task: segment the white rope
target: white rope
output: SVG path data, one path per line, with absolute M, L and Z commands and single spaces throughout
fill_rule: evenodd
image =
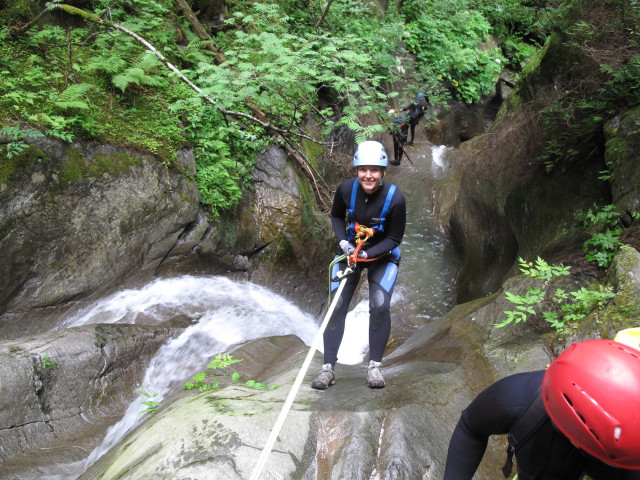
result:
M 346 281 L 346 275 L 344 275 L 341 281 L 328 311 L 316 335 L 304 362 L 297 375 L 292 388 L 285 402 L 277 420 L 265 445 L 249 480 L 258 480 L 262 472 L 266 460 L 272 449 L 303 380 L 306 373 L 323 336 L 324 331 L 339 299 Z

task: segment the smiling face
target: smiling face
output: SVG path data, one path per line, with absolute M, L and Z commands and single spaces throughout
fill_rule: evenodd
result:
M 377 166 L 356 166 L 358 180 L 365 193 L 369 195 L 375 192 L 380 186 L 384 173 L 384 168 Z

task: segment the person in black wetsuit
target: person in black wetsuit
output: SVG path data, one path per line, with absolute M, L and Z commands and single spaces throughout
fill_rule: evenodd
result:
M 415 134 L 415 129 L 426 112 L 427 108 L 427 99 L 423 93 L 417 93 L 416 101 L 400 109 L 400 113 L 407 112 L 409 119 L 410 137 L 408 145 L 413 145 L 413 142 Z
M 463 412 L 450 441 L 443 480 L 467 480 L 472 478 L 483 457 L 489 435 L 509 434 L 510 445 L 516 445 L 515 454 L 518 471 L 517 480 L 537 479 L 546 480 L 640 480 L 640 350 L 612 340 L 590 340 L 573 344 L 554 361 L 547 370 L 521 373 L 501 379 L 480 393 Z M 522 432 L 520 415 L 533 416 L 535 410 L 539 419 L 526 425 L 530 432 Z M 503 471 L 506 478 L 510 469 L 510 457 Z M 529 408 L 533 401 L 539 402 L 539 410 Z M 525 440 L 525 434 L 532 436 Z M 518 437 L 524 442 L 517 443 Z
M 396 166 L 400 165 L 404 153 L 404 149 L 403 147 L 407 140 L 409 127 L 409 118 L 405 115 L 400 115 L 398 111 L 392 108 L 388 113 L 393 117 L 393 124 L 390 133 L 391 133 L 394 147 L 394 156 L 393 160 L 389 160 L 389 163 Z
M 361 226 L 373 228 L 374 234 L 362 244 L 353 273 L 348 276 L 340 298 L 324 333 L 324 361 L 321 372 L 312 383 L 312 388 L 324 390 L 335 383 L 334 367 L 337 361 L 337 355 L 343 336 L 349 305 L 360 279 L 362 271 L 366 268 L 369 287 L 369 335 L 370 359 L 367 370 L 367 383 L 370 388 L 383 388 L 385 383 L 381 373 L 381 361 L 391 330 L 390 302 L 397 276 L 400 259 L 399 246 L 403 238 L 406 222 L 406 206 L 404 196 L 396 186 L 382 181 L 389 161 L 382 143 L 367 140 L 359 145 L 354 156 L 353 164 L 356 168 L 357 177 L 346 180 L 339 185 L 335 194 L 331 212 L 331 222 L 338 241 L 340 254 L 352 255 L 356 248 L 355 231 Z M 333 266 L 332 279 L 340 271 L 344 271 L 347 266 L 346 260 Z M 340 282 L 331 282 L 332 298 Z

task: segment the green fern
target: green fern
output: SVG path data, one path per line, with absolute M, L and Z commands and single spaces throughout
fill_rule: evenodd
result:
M 145 71 L 141 68 L 135 67 L 126 69 L 123 73 L 112 76 L 112 81 L 115 87 L 119 88 L 123 92 L 125 92 L 126 88 L 131 84 L 153 86 L 158 86 L 162 83 L 159 77 L 155 76 L 147 75 Z
M 94 85 L 87 83 L 80 83 L 71 85 L 58 95 L 58 99 L 54 102 L 56 106 L 65 109 L 89 109 L 89 105 L 84 100 L 84 94 L 85 94 L 96 87 Z
M 160 61 L 154 53 L 145 50 L 138 58 L 138 60 L 136 63 L 139 67 L 145 71 L 147 71 L 157 67 L 161 65 Z
M 103 72 L 109 74 L 114 74 L 123 71 L 126 65 L 125 60 L 118 56 L 111 55 L 111 52 L 106 52 L 98 56 L 92 57 L 88 60 L 86 68 L 87 72 Z

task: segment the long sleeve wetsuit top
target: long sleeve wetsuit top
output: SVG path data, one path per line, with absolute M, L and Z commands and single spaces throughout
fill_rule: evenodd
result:
M 518 417 L 529 405 L 538 393 L 545 371 L 536 371 L 516 374 L 498 381 L 479 394 L 463 412 L 450 441 L 444 476 L 444 480 L 471 480 L 481 461 L 490 435 L 508 433 Z M 555 428 L 547 416 L 547 420 L 531 439 L 521 446 L 516 455 L 518 470 L 518 480 L 538 479 L 545 480 L 640 480 L 640 471 L 622 470 L 605 464 L 575 447 L 564 435 Z M 496 468 L 496 478 L 501 478 L 500 466 Z M 638 408 L 638 406 L 630 402 L 629 408 Z
M 376 233 L 364 243 L 363 248 L 367 253 L 368 258 L 376 258 L 388 253 L 400 244 L 404 234 L 406 223 L 406 208 L 405 199 L 400 190 L 396 189 L 389 205 L 385 218 L 384 231 Z M 366 194 L 362 188 L 358 185 L 353 216 L 349 221 L 354 220 L 361 225 L 373 227 L 378 225 L 385 201 L 391 184 L 383 181 L 377 191 L 370 195 Z M 331 212 L 332 224 L 334 231 L 339 242 L 347 239 L 345 219 L 349 210 L 353 185 L 359 180 L 355 178 L 344 181 L 340 184 L 335 194 Z

